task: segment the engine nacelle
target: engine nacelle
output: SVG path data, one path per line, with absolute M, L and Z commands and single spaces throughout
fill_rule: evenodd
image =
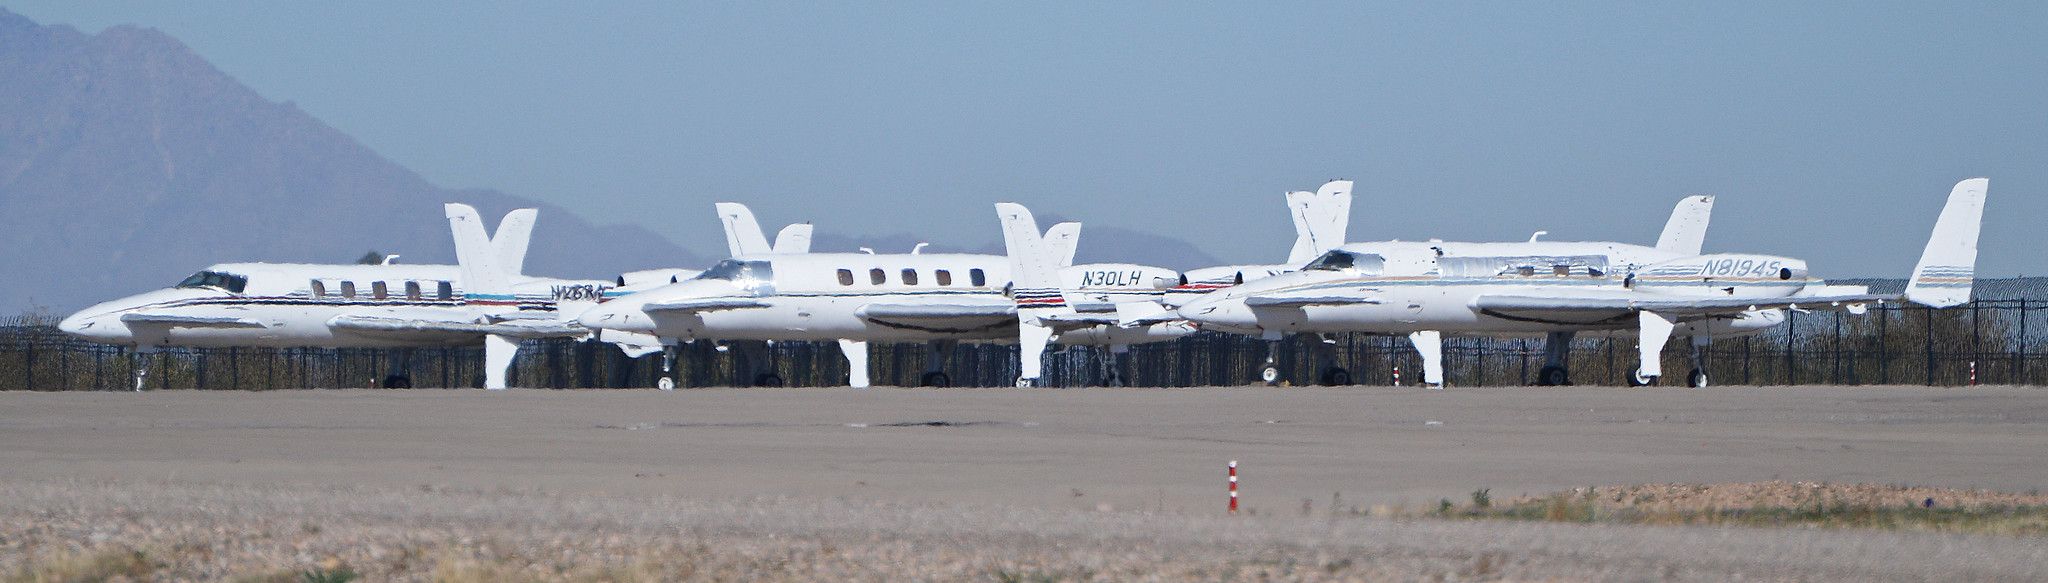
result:
M 695 277 L 701 271 L 685 269 L 657 269 L 631 272 L 620 275 L 615 281 L 618 288 L 622 290 L 636 291 L 675 283 Z

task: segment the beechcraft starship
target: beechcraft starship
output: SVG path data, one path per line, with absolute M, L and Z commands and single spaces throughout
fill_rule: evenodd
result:
M 1810 276 L 1804 260 L 1757 254 L 1698 254 L 1697 238 L 1686 234 L 1676 246 L 1645 247 L 1616 243 L 1494 243 L 1392 242 L 1347 244 L 1329 252 L 1297 271 L 1218 291 L 1181 307 L 1177 314 L 1207 328 L 1263 336 L 1302 332 L 1358 332 L 1407 335 L 1425 361 L 1425 382 L 1442 384 L 1441 335 L 1485 336 L 1547 334 L 1550 358 L 1538 381 L 1558 385 L 1569 380 L 1562 355 L 1575 332 L 1635 331 L 1638 335 L 1640 363 L 1627 379 L 1632 385 L 1654 384 L 1662 374 L 1659 356 L 1666 341 L 1675 334 L 1692 338 L 1694 368 L 1687 383 L 1698 388 L 1708 383 L 1698 350 L 1717 336 L 1750 333 L 1783 320 L 1781 309 L 1845 309 L 1855 313 L 1874 303 L 1903 300 L 1940 308 L 1968 301 L 1987 180 L 1975 177 L 1955 185 L 1903 295 L 1870 295 L 1864 287 L 1829 285 Z

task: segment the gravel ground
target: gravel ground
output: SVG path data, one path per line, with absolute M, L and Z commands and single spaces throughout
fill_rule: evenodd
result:
M 1104 512 L 770 498 L 725 501 L 411 488 L 296 488 L 169 483 L 11 482 L 0 484 L 0 577 L 92 575 L 95 563 L 142 580 L 289 580 L 306 569 L 351 570 L 367 580 L 749 580 L 753 581 L 1062 580 L 1171 581 L 1196 580 L 1784 580 L 2021 581 L 2048 578 L 2048 546 L 2036 538 L 1792 529 L 1716 529 L 1478 521 L 1392 520 L 1346 516 L 1197 517 L 1129 511 Z

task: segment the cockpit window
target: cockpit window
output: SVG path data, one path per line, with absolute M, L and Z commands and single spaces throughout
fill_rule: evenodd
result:
M 1377 274 L 1383 272 L 1385 261 L 1379 254 L 1368 254 L 1339 250 L 1332 250 L 1304 266 L 1303 270 L 1314 271 L 1358 271 L 1368 274 Z
M 696 279 L 735 281 L 740 283 L 757 282 L 769 282 L 773 280 L 773 274 L 771 263 L 767 261 L 747 261 L 728 259 L 717 264 L 698 275 Z
M 213 288 L 222 289 L 232 293 L 242 293 L 246 287 L 247 280 L 245 276 L 223 272 L 209 271 L 201 271 L 187 278 L 177 285 L 178 288 Z

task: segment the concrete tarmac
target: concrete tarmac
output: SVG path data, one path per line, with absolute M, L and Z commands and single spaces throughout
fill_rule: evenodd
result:
M 1246 508 L 1291 513 L 1310 504 L 1432 506 L 1440 497 L 1462 502 L 1475 489 L 1490 488 L 1495 497 L 1622 483 L 1787 480 L 1889 483 L 2025 491 L 2048 487 L 2048 390 L 2037 388 L 1818 387 L 1614 388 L 1456 387 L 1442 391 L 1392 387 L 1245 388 L 1176 389 L 772 389 L 505 391 L 474 390 L 79 393 L 0 393 L 0 481 L 93 480 L 325 486 L 426 486 L 717 499 L 756 496 L 972 504 L 1094 510 L 1106 508 L 1199 513 L 1225 504 L 1225 462 L 1239 460 Z

